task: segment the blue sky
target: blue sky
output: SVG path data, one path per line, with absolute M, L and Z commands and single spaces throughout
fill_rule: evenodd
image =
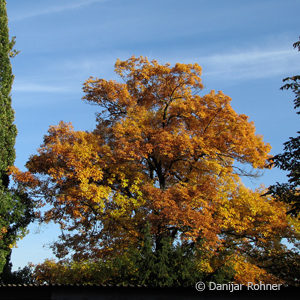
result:
M 90 76 L 108 79 L 117 79 L 113 67 L 117 57 L 124 60 L 133 55 L 156 59 L 161 63 L 199 63 L 203 68 L 202 80 L 205 87 L 201 94 L 206 94 L 212 89 L 221 90 L 232 98 L 232 105 L 237 112 L 246 114 L 255 123 L 257 130 L 272 147 L 272 155 L 281 152 L 283 143 L 291 136 L 296 136 L 299 123 L 292 104 L 293 93 L 278 90 L 282 84 L 282 78 L 300 73 L 300 55 L 291 45 L 298 40 L 300 24 L 299 18 L 300 2 L 296 0 L 156 0 L 17 0 L 7 0 L 10 32 L 11 36 L 16 36 L 16 48 L 22 52 L 12 60 L 15 79 L 12 94 L 18 132 L 16 147 L 17 156 L 16 165 L 22 170 L 29 156 L 35 153 L 50 125 L 57 124 L 60 120 L 72 122 L 77 130 L 90 130 L 94 129 L 96 107 L 82 102 L 82 84 Z M 30 232 L 13 251 L 12 260 L 14 269 L 25 266 L 29 262 L 37 263 L 53 256 L 45 244 L 55 240 L 58 231 L 54 225 L 41 225 L 33 224 L 29 227 Z M 278 170 L 267 171 L 257 180 L 245 181 L 245 184 L 252 188 L 263 183 L 267 186 L 277 181 L 281 182 L 286 180 L 284 172 Z

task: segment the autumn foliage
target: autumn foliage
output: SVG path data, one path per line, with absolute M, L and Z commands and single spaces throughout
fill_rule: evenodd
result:
M 98 106 L 97 125 L 93 132 L 75 131 L 71 124 L 62 122 L 56 126 L 51 126 L 37 154 L 32 156 L 27 163 L 28 172 L 21 172 L 15 168 L 10 169 L 14 179 L 37 201 L 47 209 L 41 216 L 42 221 L 59 223 L 64 232 L 53 247 L 58 257 L 62 258 L 69 254 L 75 261 L 105 259 L 123 254 L 134 245 L 139 247 L 145 225 L 150 224 L 154 247 L 153 251 L 160 251 L 165 237 L 177 243 L 196 247 L 206 254 L 199 258 L 199 265 L 212 272 L 221 264 L 231 261 L 235 269 L 237 282 L 251 280 L 275 281 L 275 277 L 257 265 L 253 253 L 258 249 L 285 248 L 279 241 L 285 237 L 292 241 L 297 235 L 295 220 L 286 216 L 287 205 L 266 196 L 262 198 L 263 189 L 252 191 L 242 184 L 240 176 L 247 174 L 242 165 L 257 169 L 264 169 L 269 158 L 270 145 L 264 142 L 262 136 L 256 134 L 254 125 L 246 115 L 236 113 L 230 105 L 231 98 L 220 92 L 214 92 L 201 96 L 201 67 L 197 64 L 162 65 L 143 57 L 132 57 L 125 61 L 117 60 L 114 71 L 122 78 L 122 83 L 110 80 L 90 78 L 84 83 L 85 101 Z

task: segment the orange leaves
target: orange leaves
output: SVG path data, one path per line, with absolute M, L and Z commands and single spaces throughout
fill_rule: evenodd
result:
M 130 107 L 137 105 L 143 105 L 148 108 L 155 104 L 161 105 L 167 98 L 172 97 L 186 96 L 191 95 L 190 88 L 199 89 L 203 87 L 200 79 L 201 69 L 199 65 L 195 64 L 193 65 L 177 64 L 172 69 L 169 64 L 164 65 L 160 65 L 154 60 L 149 62 L 147 58 L 142 57 L 138 58 L 132 57 L 126 61 L 118 60 L 115 65 L 115 70 L 126 82 L 126 84 L 121 84 L 111 81 L 100 80 L 91 78 L 85 83 L 84 88 L 86 95 L 84 98 L 88 101 L 104 104 L 106 108 L 115 114 L 122 114 L 121 109 L 117 110 L 117 106 L 122 107 L 126 110 Z M 114 102 L 118 103 L 115 105 L 110 105 Z M 127 105 L 125 108 L 124 103 Z
M 181 239 L 189 239 L 196 240 L 200 235 L 208 241 L 206 246 L 215 246 L 215 244 L 218 239 L 217 234 L 220 232 L 213 215 L 215 211 L 211 204 L 207 199 L 210 191 L 210 195 L 213 198 L 215 191 L 210 189 L 209 182 L 204 183 L 201 185 L 199 181 L 198 185 L 194 185 L 179 183 L 172 186 L 165 190 L 162 190 L 149 184 L 143 188 L 144 195 L 148 201 L 148 205 L 152 212 L 149 217 L 154 231 L 159 230 L 159 228 L 176 227 L 182 232 Z
M 106 108 L 112 116 L 122 115 L 126 111 L 126 107 L 130 105 L 131 100 L 126 84 L 120 84 L 114 81 L 107 81 L 103 79 L 95 79 L 91 78 L 85 82 L 83 90 L 87 95 L 83 98 L 96 103 L 105 106 Z
M 196 64 L 176 64 L 173 68 L 169 64 L 159 65 L 156 60 L 149 62 L 147 58 L 142 57 L 138 58 L 133 57 L 126 61 L 118 60 L 115 66 L 117 72 L 124 80 L 126 84 L 120 84 L 116 82 L 90 78 L 85 84 L 84 90 L 86 94 L 84 99 L 99 104 L 103 111 L 99 117 L 100 123 L 109 118 L 114 125 L 111 129 L 119 141 L 120 149 L 124 148 L 122 153 L 129 153 L 132 158 L 139 159 L 151 150 L 175 160 L 184 153 L 190 155 L 196 153 L 205 154 L 215 158 L 217 155 L 219 161 L 229 158 L 245 163 L 251 163 L 253 167 L 264 167 L 270 147 L 264 144 L 260 136 L 256 136 L 253 124 L 248 122 L 247 116 L 236 114 L 230 105 L 230 98 L 221 92 L 216 94 L 213 90 L 210 94 L 201 97 L 195 93 L 202 88 L 200 76 L 201 68 Z
M 132 57 L 126 61 L 116 61 L 116 73 L 123 79 L 124 83 L 90 78 L 84 83 L 85 100 L 99 105 L 97 128 L 92 132 L 74 131 L 71 125 L 62 122 L 57 126 L 51 126 L 37 155 L 32 156 L 27 164 L 28 172 L 13 170 L 14 178 L 25 185 L 32 195 L 41 195 L 44 202 L 52 205 L 43 219 L 57 221 L 69 233 L 62 236 L 61 245 L 57 244 L 58 254 L 63 255 L 67 249 L 74 251 L 76 257 L 97 257 L 114 252 L 122 252 L 128 245 L 138 243 L 141 228 L 149 221 L 154 240 L 167 235 L 180 238 L 187 242 L 203 240 L 202 248 L 217 253 L 219 247 L 227 247 L 238 255 L 243 247 L 262 247 L 282 235 L 293 235 L 292 222 L 288 223 L 285 216 L 286 208 L 270 198 L 260 197 L 261 191 L 252 191 L 243 186 L 234 170 L 236 162 L 258 168 L 264 168 L 270 148 L 255 131 L 254 124 L 248 121 L 248 116 L 237 114 L 230 105 L 231 97 L 212 91 L 206 95 L 198 94 L 202 87 L 200 66 L 196 64 L 161 65 L 144 57 Z
M 17 167 L 13 166 L 12 166 L 10 167 L 9 168 L 9 174 L 13 176 L 14 181 L 21 183 L 19 184 L 24 184 L 34 188 L 35 187 L 39 184 L 39 183 L 38 179 L 34 177 L 32 173 L 28 172 L 21 172 Z

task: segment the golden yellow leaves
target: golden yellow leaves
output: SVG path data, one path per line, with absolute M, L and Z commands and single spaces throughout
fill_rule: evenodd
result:
M 233 267 L 234 265 L 235 274 L 234 278 L 236 283 L 247 285 L 250 283 L 257 283 L 261 282 L 268 283 L 282 283 L 279 279 L 272 275 L 267 273 L 264 269 L 262 269 L 255 265 L 248 262 L 241 256 L 233 256 L 232 259 Z
M 241 184 L 237 185 L 233 183 L 226 192 L 226 197 L 223 196 L 216 202 L 218 206 L 218 216 L 222 219 L 220 220 L 222 231 L 234 232 L 241 237 L 248 237 L 256 238 L 261 241 L 267 238 L 271 238 L 275 234 L 288 227 L 286 216 L 286 207 L 281 203 L 279 203 L 272 199 L 267 197 L 262 197 L 263 190 L 252 191 Z
M 232 251 L 237 253 L 240 249 L 232 244 L 232 236 L 237 236 L 241 244 L 248 245 L 250 238 L 261 245 L 289 231 L 291 227 L 285 217 L 286 208 L 270 199 L 261 197 L 261 191 L 252 191 L 243 186 L 234 170 L 235 163 L 248 164 L 255 168 L 264 168 L 270 148 L 255 131 L 254 124 L 249 121 L 247 116 L 237 114 L 230 105 L 231 98 L 220 92 L 214 92 L 201 96 L 198 91 L 202 89 L 200 65 L 194 64 L 162 65 L 143 57 L 132 57 L 126 61 L 116 61 L 115 69 L 125 83 L 89 78 L 84 85 L 85 100 L 99 105 L 100 111 L 97 120 L 97 129 L 93 132 L 74 131 L 71 125 L 63 122 L 50 128 L 37 155 L 31 157 L 27 165 L 29 173 L 22 173 L 14 169 L 15 179 L 24 183 L 32 194 L 41 194 L 45 202 L 53 206 L 46 214 L 45 220 L 54 220 L 70 232 L 62 242 L 61 252 L 67 247 L 76 252 L 77 257 L 97 257 L 114 251 L 121 252 L 130 244 L 135 244 L 141 228 L 149 221 L 154 238 L 164 234 L 171 234 L 171 228 L 181 240 L 189 241 L 204 240 L 203 249 L 216 252 L 219 247 L 232 247 Z
M 2 226 L 1 231 L 2 234 L 7 232 L 7 230 L 4 226 L 3 228 Z
M 3 238 L 3 234 L 4 236 L 7 232 L 7 228 L 5 227 L 1 227 L 0 234 L 0 238 L 1 240 Z

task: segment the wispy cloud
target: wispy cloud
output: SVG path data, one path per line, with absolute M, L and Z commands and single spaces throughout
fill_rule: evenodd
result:
M 241 80 L 247 80 L 273 77 L 278 76 L 281 78 L 298 72 L 300 65 L 297 51 L 293 50 L 272 49 L 268 48 L 267 49 L 249 50 L 244 51 L 242 50 L 196 57 L 183 58 L 173 57 L 169 57 L 168 62 L 173 63 L 180 61 L 187 63 L 197 62 L 203 69 L 203 79 L 220 80 L 223 82 L 237 82 Z M 116 57 L 112 55 L 101 55 L 97 54 L 77 58 L 75 63 L 74 61 L 67 59 L 63 61 L 59 61 L 50 68 L 47 72 L 49 82 L 34 79 L 30 80 L 16 78 L 13 87 L 13 91 L 17 92 L 34 93 L 81 93 L 82 83 L 90 76 L 94 76 L 103 78 L 120 80 L 113 72 L 113 67 Z M 125 60 L 131 56 L 127 53 L 119 53 L 118 57 Z M 162 63 L 166 62 L 158 57 L 154 57 Z
M 297 52 L 292 50 L 267 50 L 261 49 L 263 50 L 217 54 L 198 58 L 199 63 L 203 66 L 205 76 L 218 77 L 225 79 L 246 79 L 263 78 L 286 74 L 290 74 L 299 70 L 300 64 L 298 61 Z
M 209 77 L 217 80 L 228 81 L 235 81 L 251 79 L 270 78 L 270 77 L 291 75 L 299 71 L 300 67 L 300 62 L 298 58 L 298 54 L 296 50 L 290 49 L 272 48 L 268 47 L 253 50 L 241 49 L 223 53 L 218 53 L 196 57 L 184 57 L 180 58 L 176 55 L 168 56 L 165 61 L 160 59 L 160 57 L 149 57 L 149 59 L 157 59 L 162 63 L 169 62 L 173 64 L 179 61 L 187 63 L 197 62 L 203 69 L 203 77 Z M 61 64 L 62 70 L 68 70 L 69 73 L 79 72 L 88 76 L 92 75 L 99 76 L 113 76 L 113 67 L 116 57 L 110 55 L 98 57 L 99 55 L 93 56 L 77 59 L 76 64 L 67 61 Z M 131 56 L 127 53 L 119 53 L 118 57 L 125 60 Z
M 21 21 L 26 19 L 40 16 L 45 15 L 59 13 L 67 11 L 81 8 L 85 6 L 88 6 L 95 3 L 102 3 L 107 1 L 109 0 L 82 0 L 80 1 L 74 2 L 74 1 L 70 4 L 53 6 L 45 9 L 29 11 L 16 16 L 11 18 L 11 21 Z
M 69 93 L 73 91 L 75 90 L 69 86 L 56 86 L 47 84 L 43 84 L 31 82 L 20 82 L 16 81 L 13 86 L 13 92 L 20 92 L 39 93 Z
M 300 68 L 300 64 L 297 51 L 291 49 L 262 48 L 254 50 L 246 50 L 242 49 L 229 52 L 208 55 L 196 57 L 184 57 L 180 58 L 176 54 L 164 59 L 157 57 L 147 57 L 150 59 L 157 59 L 162 64 L 168 62 L 173 64 L 179 61 L 187 63 L 197 62 L 203 69 L 203 79 L 208 78 L 215 80 L 220 80 L 224 82 L 268 78 L 278 76 L 281 78 L 298 72 Z M 118 79 L 113 70 L 113 66 L 117 57 L 121 59 L 127 59 L 131 54 L 119 52 L 117 56 L 112 55 L 101 55 L 97 54 L 78 58 L 75 63 L 67 59 L 55 66 L 57 73 L 72 74 L 81 83 L 90 76 Z

